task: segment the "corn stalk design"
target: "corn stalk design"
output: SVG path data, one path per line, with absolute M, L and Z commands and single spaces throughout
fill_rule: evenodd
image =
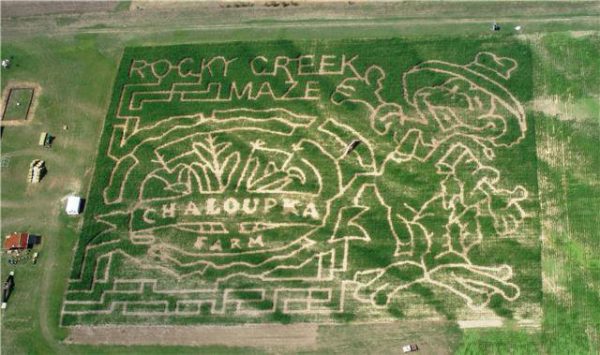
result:
M 198 161 L 191 164 L 191 167 L 198 183 L 199 190 L 203 192 L 224 192 L 230 184 L 232 177 L 240 162 L 240 152 L 231 150 L 232 142 L 217 142 L 217 138 L 212 135 L 208 135 L 204 140 L 193 143 L 193 150 Z

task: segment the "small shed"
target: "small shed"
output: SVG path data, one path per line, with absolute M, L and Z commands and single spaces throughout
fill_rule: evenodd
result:
M 14 232 L 5 237 L 3 247 L 5 251 L 14 250 L 19 250 L 30 249 L 41 242 L 41 237 L 37 235 L 30 234 L 26 232 Z
M 4 244 L 4 250 L 22 250 L 28 248 L 28 244 L 29 234 L 27 233 L 22 233 L 14 232 L 9 235 L 5 237 Z
M 82 202 L 82 198 L 78 196 L 70 196 L 67 198 L 66 209 L 65 208 L 66 212 L 68 215 L 76 215 L 80 214 L 81 210 Z

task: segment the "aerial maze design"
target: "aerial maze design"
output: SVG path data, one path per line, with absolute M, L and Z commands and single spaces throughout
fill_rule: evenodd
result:
M 199 59 L 196 51 L 178 60 L 125 56 L 115 88 L 116 92 L 105 128 L 84 227 L 62 310 L 63 325 L 104 322 L 129 323 L 168 321 L 172 323 L 258 321 L 284 319 L 335 320 L 335 314 L 355 313 L 366 319 L 375 318 L 404 297 L 424 308 L 413 288 L 428 289 L 465 312 L 484 310 L 495 296 L 508 305 L 519 299 L 521 292 L 511 260 L 496 262 L 474 261 L 470 253 L 488 243 L 509 239 L 517 244 L 528 238 L 521 230 L 530 213 L 524 206 L 531 195 L 528 186 L 506 183 L 503 170 L 496 165 L 496 155 L 519 145 L 529 132 L 524 109 L 507 85 L 520 66 L 516 60 L 482 50 L 465 63 L 440 60 L 419 61 L 399 76 L 390 77 L 383 66 L 355 54 L 254 55 L 247 57 L 212 56 Z M 398 90 L 384 98 L 383 92 L 392 82 Z

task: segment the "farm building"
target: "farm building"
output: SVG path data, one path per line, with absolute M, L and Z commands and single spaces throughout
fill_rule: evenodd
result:
M 65 209 L 67 214 L 70 215 L 78 215 L 81 211 L 82 200 L 81 197 L 75 196 L 69 196 L 67 200 L 66 208 Z
M 20 232 L 13 232 L 13 233 L 5 237 L 4 245 L 4 250 L 8 251 L 9 250 L 20 250 L 29 249 L 33 247 L 34 245 L 39 244 L 41 237 L 27 233 L 23 232 L 19 233 Z

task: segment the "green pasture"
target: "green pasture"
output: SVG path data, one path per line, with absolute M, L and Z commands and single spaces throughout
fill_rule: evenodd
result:
M 145 46 L 256 38 L 256 32 L 236 28 L 226 33 L 220 31 L 184 29 L 173 32 L 143 35 L 136 33 L 102 33 L 100 28 L 97 33 L 50 35 L 3 35 L 2 54 L 13 55 L 18 66 L 2 72 L 2 90 L 13 81 L 38 82 L 43 88 L 35 118 L 28 125 L 3 128 L 1 157 L 9 159 L 9 165 L 2 168 L 2 235 L 15 230 L 29 230 L 45 237 L 38 265 L 23 265 L 15 268 L 17 283 L 13 301 L 26 298 L 28 302 L 12 302 L 2 316 L 2 352 L 19 354 L 80 353 L 197 353 L 200 349 L 183 347 L 108 347 L 68 345 L 62 342 L 68 336 L 68 329 L 59 326 L 61 309 L 73 265 L 73 251 L 80 239 L 82 223 L 80 218 L 66 218 L 61 199 L 71 192 L 93 197 L 88 191 L 92 179 L 97 152 L 103 149 L 100 139 L 118 71 L 117 66 L 126 46 Z M 531 33 L 518 39 L 531 55 L 531 90 L 522 94 L 536 134 L 526 149 L 537 149 L 536 167 L 539 192 L 542 278 L 552 280 L 544 283 L 543 296 L 535 293 L 540 291 L 539 276 L 533 283 L 531 298 L 542 304 L 541 328 L 511 330 L 501 329 L 460 331 L 454 326 L 433 326 L 447 341 L 445 349 L 467 354 L 543 352 L 553 354 L 573 353 L 592 354 L 600 347 L 598 332 L 600 325 L 598 282 L 600 267 L 597 261 L 599 235 L 598 163 L 597 147 L 600 131 L 598 98 L 600 83 L 597 54 L 600 44 L 597 33 L 572 34 L 571 30 L 596 30 L 596 25 L 571 18 L 551 25 L 541 21 L 530 24 Z M 420 36 L 446 33 L 469 34 L 478 41 L 486 19 L 478 23 L 417 25 L 403 22 L 364 26 L 358 29 L 337 27 L 326 35 L 337 38 L 352 37 L 393 37 L 403 34 Z M 396 336 L 372 342 L 380 333 L 366 332 L 371 326 L 341 325 L 337 327 L 321 326 L 319 332 L 319 350 L 333 352 L 383 348 L 396 349 Z M 312 29 L 257 29 L 266 39 L 323 37 L 323 26 Z M 49 172 L 41 185 L 32 188 L 26 184 L 26 173 L 30 160 L 40 157 L 46 161 Z M 36 142 L 42 130 L 58 136 L 51 150 L 38 149 Z M 261 350 L 203 346 L 202 351 L 213 353 L 256 352 Z M 483 38 L 481 42 L 506 44 L 507 37 Z M 11 270 L 2 256 L 2 279 Z M 537 106 L 532 102 L 539 98 L 548 100 Z M 436 296 L 428 296 L 432 303 L 440 303 Z M 402 317 L 402 308 L 390 311 Z M 456 60 L 468 59 L 457 51 Z M 344 343 L 337 343 L 334 339 L 345 339 Z

